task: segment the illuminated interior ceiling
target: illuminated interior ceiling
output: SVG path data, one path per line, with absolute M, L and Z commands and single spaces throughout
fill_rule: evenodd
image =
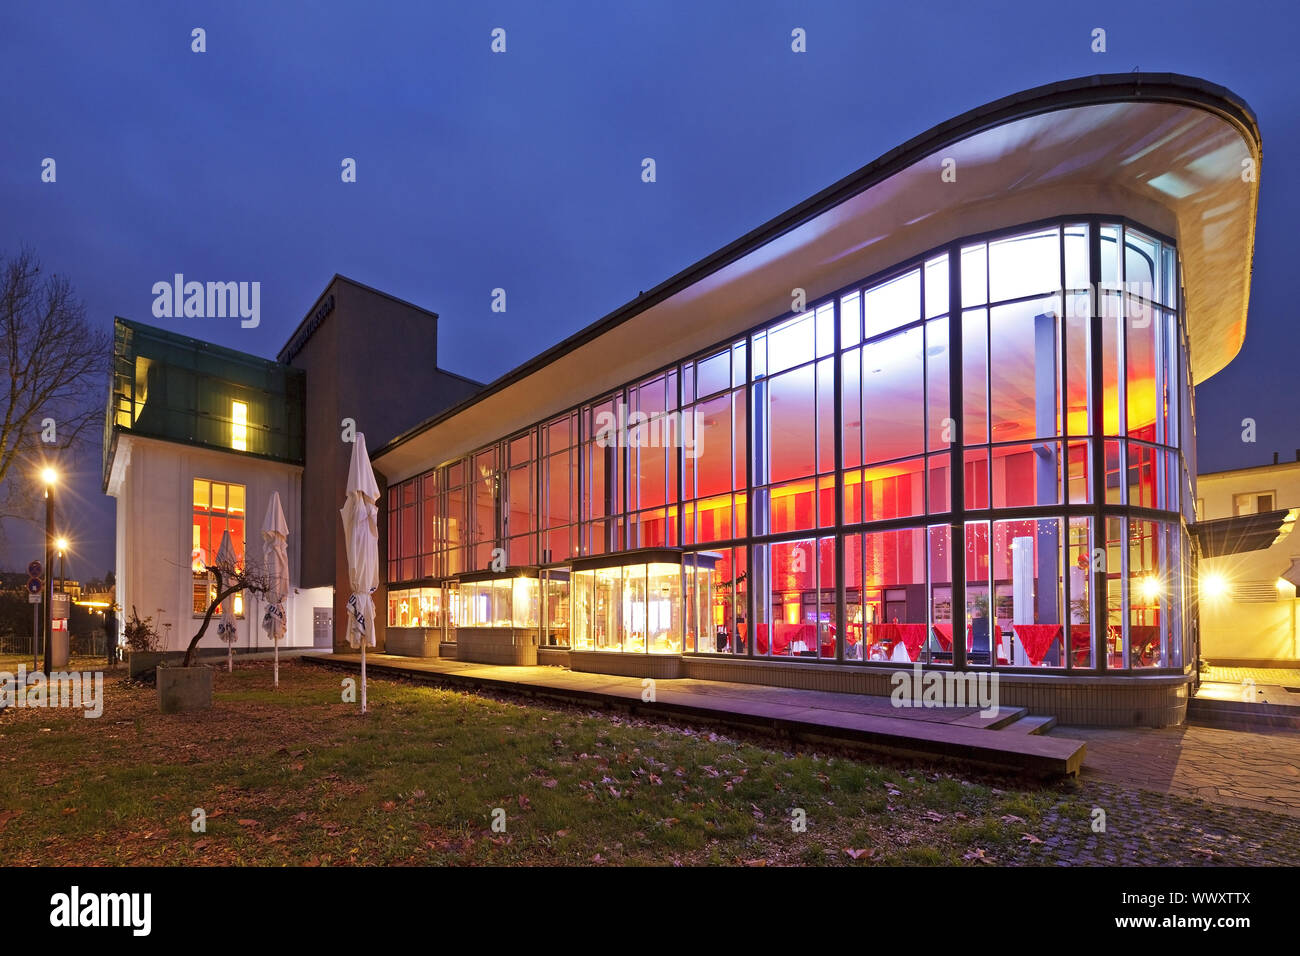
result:
M 957 238 L 1056 216 L 1091 214 L 1125 216 L 1176 240 L 1183 266 L 1193 379 L 1201 382 L 1227 365 L 1243 345 L 1253 253 L 1260 156 L 1259 133 L 1251 110 L 1230 91 L 1201 80 L 1170 74 L 1132 73 L 1072 80 L 1020 93 L 964 114 L 920 135 L 665 282 L 488 386 L 479 396 L 401 436 L 374 456 L 389 481 L 400 480 L 564 409 L 790 311 L 791 289 L 803 288 L 810 302 Z M 947 158 L 955 161 L 955 182 L 940 178 Z

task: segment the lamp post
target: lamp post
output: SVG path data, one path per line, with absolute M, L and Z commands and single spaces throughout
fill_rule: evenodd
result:
M 45 564 L 46 576 L 45 580 L 43 637 L 44 643 L 44 672 L 48 678 L 52 668 L 52 654 L 51 639 L 52 631 L 53 555 L 54 489 L 58 476 L 56 471 L 49 466 L 42 470 L 41 476 L 45 486 L 46 513 L 45 518 Z

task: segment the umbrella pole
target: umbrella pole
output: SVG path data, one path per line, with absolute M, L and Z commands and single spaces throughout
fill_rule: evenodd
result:
M 363 634 L 361 642 L 361 714 L 366 713 L 367 705 L 366 682 L 366 639 Z
M 278 688 L 279 684 L 278 677 L 278 640 L 273 641 L 274 647 L 274 687 Z
M 233 644 L 228 643 L 228 673 L 233 673 Z

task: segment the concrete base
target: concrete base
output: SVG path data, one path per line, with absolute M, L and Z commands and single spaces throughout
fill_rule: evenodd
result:
M 668 680 L 686 676 L 682 657 L 677 655 L 570 650 L 569 655 L 571 669 L 576 672 L 583 672 Z
M 553 666 L 567 668 L 571 666 L 570 652 L 568 648 L 561 649 L 549 647 L 538 647 L 537 665 L 546 666 Z
M 441 634 L 441 630 L 429 628 L 403 628 L 389 627 L 387 631 L 385 653 L 395 655 L 412 657 L 435 658 L 439 657 Z
M 533 666 L 537 664 L 537 648 L 538 633 L 536 628 L 497 628 L 472 627 L 457 629 L 456 659 L 460 661 L 518 666 Z
M 156 669 L 157 687 L 160 709 L 164 714 L 208 709 L 212 706 L 213 692 L 213 670 L 205 666 L 183 667 L 163 665 Z

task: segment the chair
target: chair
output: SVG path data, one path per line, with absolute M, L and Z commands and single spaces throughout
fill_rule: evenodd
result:
M 978 663 L 985 664 L 989 663 L 991 650 L 990 637 L 990 620 L 985 617 L 976 617 L 971 622 L 971 633 L 972 639 L 970 659 L 972 663 Z

